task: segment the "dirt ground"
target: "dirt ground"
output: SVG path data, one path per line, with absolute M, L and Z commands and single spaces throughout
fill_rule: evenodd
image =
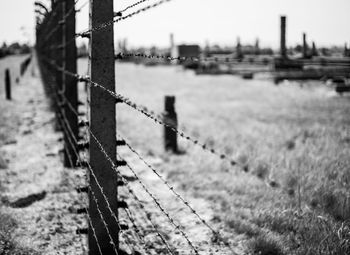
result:
M 78 216 L 73 213 L 74 208 L 81 206 L 73 184 L 78 171 L 62 167 L 61 156 L 62 142 L 59 142 L 63 134 L 54 130 L 54 115 L 50 108 L 42 86 L 37 68 L 31 65 L 26 74 L 13 89 L 13 100 L 9 102 L 1 101 L 1 107 L 16 115 L 19 121 L 15 123 L 14 129 L 18 130 L 14 138 L 2 145 L 0 149 L 1 155 L 7 163 L 7 169 L 0 170 L 0 177 L 3 191 L 1 195 L 2 204 L 1 211 L 10 215 L 17 221 L 18 225 L 15 235 L 16 241 L 22 246 L 31 248 L 43 254 L 82 254 L 84 243 L 79 236 L 74 233 L 79 226 L 84 226 L 85 222 L 82 216 Z

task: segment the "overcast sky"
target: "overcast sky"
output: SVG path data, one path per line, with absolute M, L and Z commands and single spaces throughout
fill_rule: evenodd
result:
M 287 15 L 287 41 L 289 45 L 301 42 L 302 33 L 306 32 L 310 41 L 314 40 L 318 46 L 342 45 L 346 42 L 350 43 L 350 0 L 174 0 L 158 7 L 123 21 L 115 25 L 116 39 L 127 38 L 130 45 L 135 46 L 150 45 L 165 46 L 169 45 L 169 33 L 174 33 L 176 43 L 198 43 L 202 45 L 208 40 L 210 44 L 231 45 L 235 44 L 237 36 L 241 38 L 242 43 L 254 43 L 256 37 L 260 38 L 261 45 L 277 48 L 279 44 L 279 15 Z M 34 0 L 0 0 L 0 42 L 29 41 L 34 42 Z M 81 31 L 88 27 L 88 5 L 78 15 L 77 31 Z M 138 0 L 115 0 L 115 10 L 118 10 Z M 79 0 L 77 7 L 81 6 L 87 0 Z M 152 3 L 157 0 L 149 0 L 146 4 Z M 51 1 L 42 0 L 46 5 Z M 135 10 L 143 6 L 142 5 L 135 8 Z

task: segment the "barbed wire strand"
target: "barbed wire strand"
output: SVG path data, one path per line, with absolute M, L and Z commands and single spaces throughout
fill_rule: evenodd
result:
M 143 106 L 142 107 L 133 102 L 129 99 L 118 93 L 112 91 L 97 83 L 90 80 L 89 79 L 89 84 L 91 84 L 95 87 L 98 87 L 104 90 L 117 99 L 121 100 L 122 101 L 127 105 L 151 119 L 155 122 L 170 129 L 176 133 L 183 138 L 191 142 L 195 145 L 200 147 L 204 150 L 209 152 L 223 160 L 225 160 L 229 162 L 232 166 L 240 165 L 237 161 L 231 160 L 229 156 L 223 153 L 218 152 L 216 149 L 212 148 L 208 148 L 208 146 L 204 143 L 203 143 L 198 140 L 193 138 L 169 124 L 166 123 L 161 119 L 153 114 L 153 110 L 152 113 L 147 107 Z M 244 166 L 240 166 L 244 169 L 246 167 Z
M 147 167 L 152 170 L 152 171 L 163 183 L 170 191 L 178 199 L 196 216 L 200 221 L 203 224 L 211 231 L 214 237 L 218 239 L 228 248 L 233 252 L 234 252 L 231 247 L 230 244 L 225 241 L 221 234 L 217 231 L 211 226 L 209 224 L 206 220 L 203 219 L 191 205 L 191 204 L 182 197 L 169 182 L 165 180 L 163 176 L 140 155 L 127 141 L 124 137 L 118 135 L 119 138 L 124 141 L 126 145 Z M 127 168 L 130 168 L 129 164 Z
M 119 255 L 117 249 L 117 247 L 114 242 L 109 230 L 108 225 L 105 220 L 103 215 L 99 207 L 98 202 L 96 198 L 94 193 L 91 188 L 89 184 L 88 187 L 91 193 L 93 199 L 96 204 L 96 207 L 102 222 L 103 223 L 106 230 L 107 234 L 110 239 L 110 242 L 113 247 L 114 251 L 116 255 Z M 65 126 L 63 122 L 62 115 L 59 119 L 61 123 L 61 125 L 65 133 L 66 130 L 64 126 Z M 68 135 L 67 137 L 69 137 Z M 77 156 L 79 156 L 78 154 Z M 69 139 L 70 141 L 70 138 Z
M 99 242 L 96 235 L 94 226 L 92 224 L 91 219 L 88 213 L 87 216 L 87 220 L 89 225 L 90 225 L 93 232 L 93 235 L 97 245 L 100 255 L 103 255 L 101 249 Z M 64 148 L 67 154 L 71 165 L 73 165 L 74 164 L 72 158 L 72 156 L 67 147 L 65 143 Z M 86 246 L 82 245 L 83 254 L 85 254 L 85 247 Z M 85 209 L 88 210 L 87 206 L 85 206 Z M 80 239 L 83 240 L 83 238 Z M 76 185 L 76 182 L 75 183 Z
M 77 78 L 78 80 L 83 79 L 87 81 L 88 86 L 98 87 L 108 93 L 115 98 L 121 101 L 135 110 L 141 113 L 158 124 L 166 127 L 170 129 L 181 137 L 189 141 L 195 145 L 212 154 L 227 162 L 232 166 L 240 166 L 247 173 L 247 169 L 245 165 L 241 164 L 237 161 L 233 160 L 227 155 L 221 152 L 219 152 L 213 148 L 209 148 L 206 144 L 199 141 L 199 140 L 195 139 L 169 124 L 165 123 L 162 119 L 160 115 L 156 116 L 155 115 L 154 111 L 150 111 L 147 107 L 138 105 L 119 93 L 114 92 L 95 82 L 90 79 L 89 77 L 76 74 L 63 70 L 61 70 L 68 74 Z
M 150 222 L 154 229 L 157 233 L 156 233 L 161 240 L 165 245 L 167 248 L 167 250 L 171 252 L 171 250 L 169 246 L 165 240 L 159 232 L 155 226 L 155 225 L 152 220 L 148 217 L 148 213 L 146 213 L 147 218 Z M 77 112 L 74 108 L 70 103 L 68 100 L 67 103 L 69 107 L 74 114 L 79 117 L 78 113 Z M 128 185 L 128 181 L 118 172 L 119 176 L 123 181 L 125 183 Z M 83 123 L 85 127 L 89 128 L 90 127 L 86 124 L 87 123 L 83 121 L 79 123 Z M 130 190 L 129 188 L 129 192 L 130 194 Z M 141 208 L 144 209 L 144 207 Z M 146 248 L 147 250 L 147 247 Z
M 183 56 L 175 57 L 164 55 L 157 55 L 141 53 L 128 53 L 120 52 L 116 54 L 116 59 L 133 58 L 155 59 L 160 60 L 174 61 L 189 62 L 195 63 L 210 62 L 220 64 L 253 64 L 257 65 L 257 64 L 268 67 L 268 64 L 272 62 L 274 59 L 264 60 L 256 60 L 252 61 L 248 59 L 239 60 L 236 56 L 220 57 L 215 57 L 193 56 Z M 318 65 L 346 67 L 350 66 L 350 62 L 340 62 L 328 60 L 317 60 L 313 61 L 300 59 L 295 61 L 302 64 L 309 65 Z M 259 70 L 265 72 L 279 72 L 274 70 Z M 256 70 L 250 70 L 253 72 L 259 72 Z
M 126 163 L 126 167 L 132 172 L 134 176 L 145 191 L 152 199 L 155 204 L 168 219 L 170 223 L 174 226 L 174 228 L 178 230 L 180 233 L 185 239 L 190 247 L 195 253 L 199 255 L 198 251 L 197 249 L 189 239 L 186 233 L 182 230 L 180 225 L 177 223 L 175 221 L 170 215 L 168 211 L 162 206 L 158 200 L 160 200 L 154 195 L 153 195 L 142 181 L 137 174 L 131 167 L 128 163 Z M 125 161 L 122 156 L 118 153 L 116 154 L 120 157 L 119 158 Z
M 97 31 L 104 29 L 121 21 L 132 17 L 140 13 L 156 7 L 165 3 L 168 2 L 173 1 L 171 0 L 161 0 L 153 4 L 140 9 L 125 16 L 114 20 L 114 19 L 97 26 L 93 28 L 89 29 L 86 30 L 76 34 L 77 37 L 86 37 L 89 33 Z
M 58 21 L 56 25 L 45 37 L 43 41 L 44 41 L 45 44 L 49 38 L 54 35 L 54 34 L 60 27 L 65 21 L 66 23 L 67 18 L 74 13 L 74 14 L 81 11 L 89 2 L 90 1 L 87 1 L 84 3 L 82 5 L 79 9 L 75 10 L 76 4 L 80 1 L 78 0 L 77 0 L 67 13 L 64 15 L 62 19 Z M 57 8 L 54 13 L 51 14 L 50 19 L 52 19 L 57 15 Z M 46 32 L 49 27 L 47 23 L 46 28 L 47 26 Z M 65 12 L 65 10 L 62 11 Z M 52 16 L 53 18 L 51 18 Z
M 135 235 L 140 242 L 143 246 L 143 251 L 149 254 L 149 250 L 146 244 L 144 235 L 143 234 L 139 228 L 136 223 L 136 221 L 134 217 L 129 208 L 124 208 L 125 213 L 129 219 L 132 224 L 133 230 L 134 228 Z
M 74 114 L 77 114 L 78 117 L 78 114 L 76 110 L 74 108 L 70 103 L 68 100 L 67 103 Z M 121 175 L 119 171 L 117 171 L 118 174 L 121 179 L 122 177 L 122 179 L 124 183 L 128 183 L 126 179 Z M 133 225 L 134 225 L 135 230 L 136 230 L 137 227 L 136 226 L 134 221 L 132 220 L 131 220 Z M 143 240 L 143 245 L 146 247 L 143 247 L 147 250 L 149 249 L 146 246 L 146 244 Z M 84 122 L 83 122 L 86 126 L 89 130 L 89 126 Z M 157 230 L 157 229 L 154 230 L 158 232 L 157 235 L 160 236 L 160 234 Z M 168 247 L 170 246 L 166 243 L 164 244 Z M 161 237 L 162 241 L 164 241 L 163 238 L 164 237 Z M 152 221 L 151 222 L 154 228 L 154 225 Z M 139 238 L 143 239 L 142 237 Z M 127 210 L 127 208 L 124 209 Z M 136 232 L 140 232 L 138 231 L 136 231 Z M 130 211 L 129 212 L 130 214 Z M 146 214 L 147 216 L 147 213 Z M 129 218 L 129 215 L 128 216 Z
M 122 13 L 128 10 L 129 9 L 130 9 L 137 6 L 138 5 L 139 5 L 145 2 L 150 1 L 148 0 L 140 0 L 140 1 L 133 3 L 135 4 L 130 5 L 116 13 Z
M 76 149 L 72 140 L 70 139 L 72 138 L 76 144 L 78 143 L 76 138 L 62 110 L 58 114 L 58 116 L 61 120 L 61 125 L 63 129 L 64 130 L 68 129 L 68 135 L 66 132 L 66 135 L 70 144 L 78 159 L 78 161 L 81 167 L 83 167 L 83 165 L 80 159 L 80 156 Z M 124 233 L 115 214 L 111 208 L 111 207 L 107 198 L 103 190 L 103 189 L 99 183 L 97 178 L 89 163 L 87 161 L 88 169 L 92 175 L 97 185 L 100 190 L 103 197 L 112 216 L 116 222 L 122 234 Z M 56 98 L 56 101 L 59 105 L 57 94 L 54 93 L 54 94 Z M 132 249 L 129 243 L 129 247 L 132 251 Z M 64 126 L 62 126 L 62 123 L 64 123 Z
M 73 161 L 72 156 L 68 148 L 67 144 L 64 143 L 64 149 L 66 154 L 67 154 L 69 162 L 71 166 L 74 166 L 74 162 Z M 83 253 L 84 255 L 86 252 L 86 251 L 84 243 L 84 239 L 81 234 L 80 236 L 81 246 Z M 77 184 L 75 178 L 73 178 L 74 185 L 77 186 Z M 84 200 L 84 196 L 82 196 L 83 201 Z M 79 198 L 79 193 L 78 196 Z
M 175 227 L 176 230 L 177 228 L 186 240 L 195 253 L 199 255 L 198 251 L 197 250 L 192 243 L 188 238 L 186 234 L 182 231 L 179 225 L 175 223 L 175 221 L 170 217 L 169 213 L 166 212 L 156 199 L 154 201 L 159 208 L 163 210 L 161 211 L 166 215 L 169 220 L 169 222 L 173 224 Z M 97 144 L 100 149 L 100 150 L 104 155 L 106 159 L 110 162 L 111 166 L 112 169 L 118 173 L 117 167 L 114 162 L 105 150 L 101 143 L 96 137 L 93 133 L 89 127 L 88 130 L 91 135 Z M 153 194 L 149 193 L 150 196 L 151 194 L 153 198 L 154 198 Z M 103 191 L 102 189 L 101 193 Z
M 141 200 L 140 200 L 132 189 L 131 186 L 126 178 L 118 171 L 119 176 L 124 183 L 127 190 L 131 195 L 137 203 L 139 208 L 145 213 L 146 218 L 150 223 L 156 234 L 165 246 L 167 250 L 171 255 L 175 255 L 170 247 L 170 246 L 166 240 L 163 236 L 159 231 L 156 223 L 154 223 L 150 215 L 147 211 Z

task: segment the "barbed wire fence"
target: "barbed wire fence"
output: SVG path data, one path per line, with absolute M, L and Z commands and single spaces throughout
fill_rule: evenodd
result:
M 145 229 L 139 224 L 137 219 L 141 218 L 150 225 L 150 230 L 158 239 L 163 247 L 162 254 L 178 254 L 176 245 L 170 243 L 145 204 L 138 196 L 133 187 L 123 174 L 121 168 L 130 173 L 139 184 L 143 193 L 150 198 L 155 208 L 184 240 L 188 247 L 189 254 L 201 254 L 196 244 L 186 232 L 185 228 L 164 206 L 125 158 L 120 155 L 118 148 L 124 146 L 156 176 L 169 193 L 183 205 L 211 234 L 212 238 L 219 248 L 217 252 L 221 254 L 236 254 L 230 242 L 226 240 L 221 231 L 214 228 L 162 175 L 160 171 L 150 164 L 124 137 L 117 133 L 116 106 L 124 104 L 158 124 L 168 128 L 194 145 L 236 168 L 248 172 L 247 166 L 231 158 L 231 156 L 187 134 L 165 121 L 162 114 L 158 114 L 147 107 L 132 101 L 127 96 L 117 93 L 115 87 L 115 59 L 136 58 L 160 59 L 168 61 L 188 61 L 195 62 L 236 63 L 236 59 L 227 57 L 223 58 L 205 57 L 174 57 L 123 52 L 114 54 L 114 24 L 120 22 L 171 1 L 172 0 L 159 0 L 134 11 L 132 10 L 142 4 L 147 4 L 148 0 L 143 0 L 133 3 L 116 13 L 113 8 L 113 0 L 90 0 L 79 5 L 79 0 L 52 0 L 51 9 L 38 1 L 35 6 L 42 9 L 35 12 L 43 17 L 37 17 L 36 42 L 37 57 L 46 92 L 52 103 L 52 107 L 56 114 L 57 128 L 63 132 L 64 142 L 64 165 L 69 168 L 80 168 L 85 170 L 85 177 L 77 185 L 77 192 L 83 196 L 82 200 L 86 206 L 77 211 L 86 214 L 87 229 L 78 229 L 77 234 L 88 234 L 88 254 L 152 254 L 145 235 Z M 88 75 L 77 74 L 77 53 L 76 38 L 89 38 L 89 70 Z M 90 3 L 90 28 L 81 32 L 75 32 L 76 14 Z M 87 84 L 89 97 L 87 101 L 89 116 L 78 111 L 78 86 L 81 82 Z M 119 190 L 126 193 L 129 204 L 121 198 Z M 305 64 L 314 64 L 305 59 Z M 343 63 L 345 67 L 350 63 Z M 80 186 L 83 182 L 87 186 Z M 128 15 L 123 14 L 130 10 Z M 263 60 L 260 64 L 266 64 Z

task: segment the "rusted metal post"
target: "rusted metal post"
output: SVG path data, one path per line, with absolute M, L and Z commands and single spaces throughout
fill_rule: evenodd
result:
M 167 151 L 171 151 L 174 153 L 178 153 L 177 134 L 172 128 L 177 128 L 178 123 L 177 118 L 177 114 L 175 110 L 175 96 L 165 96 L 165 107 L 164 118 L 164 122 L 167 126 L 164 127 L 164 142 L 165 150 Z
M 75 38 L 76 16 L 75 11 L 72 11 L 67 17 L 63 24 L 62 30 L 63 30 L 62 46 L 63 64 L 64 69 L 72 73 L 77 73 L 77 54 Z M 73 136 L 78 137 L 78 116 L 72 111 L 78 112 L 78 101 L 77 82 L 76 78 L 66 74 L 67 73 L 62 73 L 63 85 L 63 92 L 65 97 L 70 104 L 73 109 L 72 109 L 65 103 L 65 115 L 70 126 L 71 131 Z M 65 143 L 68 149 L 68 154 L 65 150 L 64 165 L 67 167 L 74 167 L 75 165 L 71 165 L 71 161 L 75 164 L 76 164 L 77 160 L 76 154 L 74 149 L 71 145 L 66 137 Z M 66 0 L 62 2 L 63 12 L 63 16 L 64 18 L 73 7 L 74 9 L 75 2 L 74 0 Z M 69 154 L 72 160 L 70 161 Z
M 118 218 L 118 207 L 117 172 L 111 167 L 111 163 L 106 158 L 105 152 L 116 165 L 116 99 L 102 89 L 95 86 L 90 86 L 90 92 L 90 164 L 103 190 L 106 197 L 109 201 L 110 208 Z M 115 68 L 114 45 L 114 30 L 112 25 L 99 30 L 90 31 L 90 45 L 89 49 L 90 61 L 90 79 L 111 91 L 115 91 Z M 93 198 L 93 194 L 89 191 L 89 214 L 103 253 L 104 254 L 115 254 L 114 248 L 111 243 L 110 238 L 101 220 L 101 216 L 97 209 L 96 203 Z M 113 0 L 90 0 L 90 28 L 97 27 L 104 23 L 109 22 L 113 19 Z M 91 188 L 94 193 L 103 217 L 108 226 L 109 232 L 115 245 L 118 246 L 118 239 L 119 231 L 118 224 L 112 216 L 97 184 L 94 180 L 94 176 L 90 176 L 90 184 Z M 98 247 L 93 235 L 91 227 L 89 225 L 89 255 L 99 254 Z M 104 147 L 104 152 L 101 151 L 100 145 Z
M 281 27 L 280 49 L 280 53 L 282 58 L 287 58 L 286 41 L 286 16 L 282 16 L 280 17 L 281 21 L 280 27 Z
M 6 69 L 5 72 L 5 89 L 6 99 L 8 100 L 12 100 L 11 93 L 11 82 L 10 73 L 9 69 Z

